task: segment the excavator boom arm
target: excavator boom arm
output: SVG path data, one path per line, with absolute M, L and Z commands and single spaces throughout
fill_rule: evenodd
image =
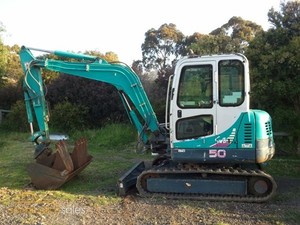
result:
M 35 58 L 31 52 L 30 49 L 23 46 L 21 49 L 20 56 L 22 66 L 25 73 L 24 82 L 23 86 L 28 118 L 29 123 L 32 124 L 33 116 L 35 113 L 39 128 L 39 132 L 34 132 L 31 125 L 32 139 L 35 140 L 40 136 L 45 140 L 49 138 L 48 123 L 48 113 L 41 73 L 41 69 L 45 69 L 71 75 L 107 83 L 113 85 L 119 92 L 131 120 L 136 127 L 143 142 L 147 144 L 148 138 L 145 132 L 145 128 L 147 128 L 156 135 L 160 134 L 159 125 L 155 114 L 138 76 L 126 65 L 118 63 L 109 63 L 102 59 L 92 56 L 59 51 L 49 51 L 39 50 L 70 59 L 80 59 L 80 61 L 73 62 L 48 59 L 43 60 Z M 137 115 L 128 100 L 127 96 L 139 115 Z

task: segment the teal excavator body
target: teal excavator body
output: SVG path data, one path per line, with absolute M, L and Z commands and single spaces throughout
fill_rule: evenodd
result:
M 29 171 L 33 185 L 38 188 L 51 189 L 58 188 L 87 166 L 92 158 L 87 152 L 85 139 L 81 139 L 75 146 L 73 152 L 69 154 L 64 141 L 58 143 L 54 152 L 49 148 L 49 130 L 48 126 L 49 116 L 45 95 L 45 89 L 41 73 L 43 69 L 94 80 L 111 84 L 116 88 L 128 113 L 130 119 L 137 129 L 140 139 L 152 152 L 157 157 L 150 163 L 140 162 L 134 166 L 118 180 L 118 193 L 125 195 L 131 187 L 136 187 L 141 196 L 152 196 L 153 194 L 170 198 L 177 198 L 226 200 L 259 202 L 268 200 L 275 194 L 276 184 L 273 178 L 262 170 L 261 164 L 271 159 L 275 151 L 275 145 L 273 140 L 272 123 L 270 115 L 262 110 L 253 110 L 249 109 L 250 95 L 250 90 L 248 62 L 245 56 L 239 54 L 219 55 L 195 57 L 185 57 L 178 61 L 173 75 L 170 79 L 166 107 L 166 121 L 159 123 L 138 76 L 127 66 L 121 63 L 109 63 L 103 59 L 94 56 L 57 51 L 49 51 L 37 49 L 30 49 L 23 46 L 20 53 L 21 63 L 25 74 L 23 86 L 26 106 L 32 137 L 32 141 L 36 143 L 35 163 L 30 166 Z M 67 60 L 37 59 L 32 55 L 31 50 L 38 50 L 65 58 Z M 38 126 L 37 131 L 32 124 L 35 116 Z

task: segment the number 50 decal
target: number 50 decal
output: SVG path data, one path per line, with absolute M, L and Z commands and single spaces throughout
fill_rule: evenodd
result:
M 218 150 L 214 149 L 213 150 L 209 150 L 209 158 L 225 158 L 226 156 L 226 150 L 222 149 Z

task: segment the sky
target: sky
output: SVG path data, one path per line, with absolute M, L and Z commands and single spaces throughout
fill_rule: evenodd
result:
M 11 46 L 15 44 L 42 49 L 81 52 L 95 50 L 104 54 L 111 51 L 117 54 L 120 61 L 131 65 L 134 60 L 142 60 L 141 46 L 145 39 L 145 34 L 150 28 L 159 29 L 160 25 L 172 23 L 185 35 L 191 35 L 196 32 L 206 34 L 228 22 L 231 17 L 238 16 L 261 25 L 266 31 L 271 25 L 268 21 L 268 12 L 273 6 L 275 10 L 279 10 L 281 0 L 187 0 L 181 1 L 169 0 L 58 0 L 0 0 L 0 21 L 7 31 L 1 35 L 4 43 Z

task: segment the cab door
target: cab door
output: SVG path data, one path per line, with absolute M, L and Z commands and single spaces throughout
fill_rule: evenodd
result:
M 185 59 L 178 62 L 173 80 L 172 92 L 170 102 L 170 128 L 171 148 L 173 142 L 176 141 L 191 139 L 212 135 L 215 133 L 216 117 L 217 119 L 216 108 L 217 82 L 215 82 L 216 77 L 215 77 L 217 69 L 216 66 L 216 61 L 208 59 L 209 60 Z

